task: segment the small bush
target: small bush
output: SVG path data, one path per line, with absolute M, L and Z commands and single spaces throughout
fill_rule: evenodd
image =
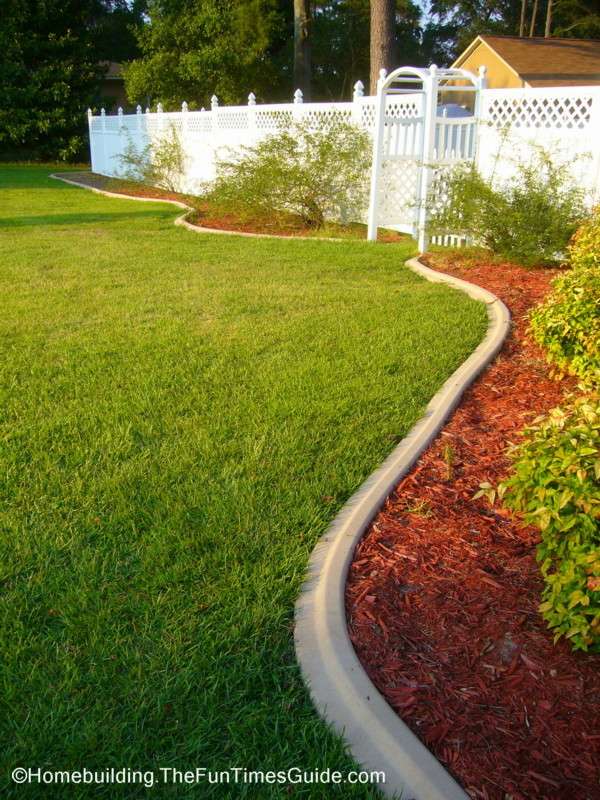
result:
M 594 268 L 600 270 L 600 206 L 593 213 L 578 229 L 575 234 L 569 247 L 569 259 L 571 264 L 574 269 L 585 268 Z
M 583 192 L 572 183 L 568 165 L 556 165 L 544 151 L 539 151 L 531 163 L 518 165 L 516 176 L 510 183 L 495 187 L 493 180 L 484 179 L 473 164 L 461 165 L 453 170 L 443 180 L 444 201 L 431 218 L 430 229 L 433 235 L 456 234 L 469 237 L 477 244 L 508 260 L 527 266 L 552 263 L 562 258 L 570 239 L 584 215 Z
M 135 145 L 130 137 L 123 153 L 117 157 L 123 170 L 123 177 L 149 185 L 175 192 L 180 190 L 185 167 L 185 155 L 178 133 L 174 127 L 170 126 L 161 137 L 140 148 Z
M 510 450 L 514 472 L 498 489 L 507 506 L 522 513 L 525 521 L 538 527 L 542 537 L 537 554 L 545 584 L 540 611 L 551 629 L 555 630 L 555 641 L 565 635 L 575 649 L 600 651 L 600 394 L 594 393 L 570 399 L 564 408 L 556 408 L 524 431 L 524 441 Z
M 588 266 L 577 269 L 573 269 L 555 279 L 552 290 L 543 303 L 534 309 L 530 317 L 531 332 L 536 341 L 545 348 L 548 360 L 561 370 L 581 377 L 585 382 L 600 386 L 600 269 Z M 592 257 L 591 252 L 583 259 L 587 263 Z
M 219 160 L 217 167 L 217 178 L 206 197 L 212 206 L 245 219 L 257 219 L 292 213 L 299 215 L 307 227 L 320 228 L 328 218 L 346 222 L 359 217 L 367 202 L 369 167 L 369 136 L 365 131 L 347 123 L 332 123 L 317 132 L 306 122 L 293 124 L 289 129 L 268 137 L 253 147 L 245 147 L 238 158 Z

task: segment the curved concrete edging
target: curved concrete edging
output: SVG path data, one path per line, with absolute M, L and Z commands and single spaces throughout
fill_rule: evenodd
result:
M 104 196 L 135 201 L 169 203 L 185 210 L 185 213 L 179 216 L 174 220 L 174 224 L 181 226 L 195 233 L 245 237 L 251 238 L 311 241 L 346 242 L 354 240 L 331 237 L 320 237 L 290 236 L 275 234 L 257 233 L 241 231 L 233 231 L 206 227 L 189 222 L 187 218 L 195 209 L 180 201 L 155 197 L 139 197 L 117 192 L 108 191 L 66 178 L 59 174 L 51 173 L 49 177 L 80 188 L 86 189 Z
M 385 784 L 379 786 L 387 796 L 402 796 L 403 800 L 468 800 L 467 794 L 392 709 L 371 681 L 356 655 L 348 634 L 344 601 L 347 575 L 357 544 L 391 492 L 441 430 L 445 421 L 456 407 L 464 391 L 497 355 L 510 329 L 510 314 L 503 302 L 483 288 L 433 270 L 412 258 L 406 266 L 430 281 L 447 283 L 486 303 L 489 322 L 486 336 L 469 358 L 459 367 L 430 401 L 423 416 L 383 463 L 345 504 L 313 551 L 309 564 L 308 574 L 295 608 L 295 646 L 303 677 L 319 713 L 345 740 L 353 757 L 366 769 L 385 771 Z

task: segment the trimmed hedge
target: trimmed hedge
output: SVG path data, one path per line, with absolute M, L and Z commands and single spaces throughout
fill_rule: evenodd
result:
M 523 442 L 511 448 L 509 454 L 513 462 L 513 473 L 498 489 L 508 507 L 521 512 L 525 521 L 538 527 L 542 537 L 537 554 L 545 584 L 540 611 L 551 629 L 555 630 L 555 641 L 565 635 L 575 649 L 600 651 L 600 394 L 594 393 L 569 398 L 564 408 L 557 408 L 525 429 Z

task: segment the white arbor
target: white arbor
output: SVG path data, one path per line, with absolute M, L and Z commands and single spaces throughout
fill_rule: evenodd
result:
M 477 143 L 477 123 L 480 106 L 480 91 L 485 88 L 485 67 L 477 75 L 462 69 L 439 69 L 433 64 L 429 69 L 410 67 L 400 67 L 387 76 L 383 69 L 378 84 L 375 112 L 370 200 L 368 218 L 368 239 L 376 240 L 378 227 L 385 225 L 402 230 L 416 237 L 421 251 L 427 248 L 427 210 L 432 177 L 436 170 L 456 162 L 475 159 Z M 463 105 L 447 102 L 447 96 L 461 101 Z

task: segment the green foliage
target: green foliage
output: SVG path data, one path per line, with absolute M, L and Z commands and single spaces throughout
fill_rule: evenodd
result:
M 330 0 L 324 3 L 316 3 L 313 25 L 312 60 L 316 67 L 313 71 L 313 98 L 331 100 L 348 100 L 351 96 L 354 83 L 360 78 L 367 89 L 370 72 L 370 0 Z M 402 54 L 402 64 L 428 65 L 433 61 L 431 50 L 424 48 L 421 27 L 422 7 L 412 0 L 396 0 L 396 34 L 397 52 Z M 388 66 L 400 66 L 400 63 Z
M 583 268 L 570 270 L 554 280 L 552 290 L 543 303 L 534 309 L 530 317 L 530 327 L 535 340 L 545 348 L 548 360 L 557 366 L 560 371 L 571 373 L 596 386 L 600 385 L 600 268 Z M 590 255 L 585 260 L 590 261 Z
M 217 166 L 217 178 L 208 196 L 212 205 L 243 218 L 262 218 L 284 213 L 298 214 L 307 227 L 318 228 L 324 224 L 326 218 L 350 221 L 361 212 L 367 199 L 369 163 L 366 155 L 369 151 L 369 136 L 365 131 L 347 123 L 331 123 L 323 129 L 315 130 L 306 122 L 299 122 L 251 147 L 244 148 L 240 157 L 233 160 L 221 160 Z
M 142 147 L 137 147 L 129 135 L 124 152 L 117 156 L 125 178 L 175 192 L 181 191 L 181 181 L 185 168 L 185 156 L 179 135 L 175 128 L 172 124 L 160 137 Z
M 215 92 L 223 104 L 245 103 L 249 92 L 254 92 L 259 99 L 271 102 L 290 101 L 295 87 L 293 83 L 293 3 L 288 0 L 205 0 L 201 3 L 190 0 L 152 0 L 149 6 L 149 23 L 139 34 L 141 56 L 128 67 L 126 73 L 127 92 L 132 102 L 160 101 L 167 107 L 178 108 L 184 98 L 193 107 L 206 106 L 211 95 Z M 314 3 L 311 27 L 312 64 L 312 99 L 349 100 L 355 80 L 369 81 L 370 0 L 328 0 Z M 408 62 L 420 64 L 431 63 L 431 51 L 423 49 L 420 6 L 413 0 L 397 0 L 396 31 L 399 51 Z
M 584 215 L 583 192 L 572 183 L 568 164 L 557 164 L 543 150 L 538 150 L 531 162 L 518 164 L 515 177 L 507 184 L 495 186 L 493 180 L 484 179 L 473 164 L 460 165 L 445 177 L 446 200 L 431 218 L 431 229 L 434 234 L 459 233 L 467 236 L 496 254 L 516 263 L 528 266 L 552 263 L 561 257 L 579 222 Z
M 573 268 L 587 268 L 592 267 L 600 270 L 600 207 L 593 210 L 593 213 L 583 223 L 576 232 L 569 247 L 569 259 Z
M 192 107 L 206 104 L 211 94 L 216 93 L 223 104 L 245 102 L 250 91 L 260 94 L 276 92 L 282 78 L 273 53 L 285 45 L 287 32 L 281 2 L 276 0 L 207 0 L 201 3 L 188 0 L 152 0 L 149 4 L 149 23 L 140 30 L 139 41 L 142 57 L 133 61 L 125 71 L 126 89 L 131 102 L 142 101 L 149 97 L 164 103 L 166 107 L 179 107 L 184 98 Z
M 507 506 L 522 513 L 525 521 L 538 527 L 542 537 L 537 554 L 545 584 L 540 611 L 558 638 L 565 636 L 576 649 L 600 651 L 600 395 L 594 393 L 569 399 L 564 408 L 556 408 L 524 431 L 524 441 L 509 451 L 513 462 L 513 473 L 499 488 Z
M 87 130 L 86 109 L 101 103 L 101 81 L 106 68 L 100 64 L 101 60 L 125 55 L 127 48 L 127 37 L 115 35 L 125 19 L 132 19 L 133 12 L 126 3 L 112 0 L 47 0 L 42 3 L 31 3 L 24 0 L 4 0 L 0 17 L 0 85 L 2 89 L 2 100 L 0 104 L 0 150 L 5 154 L 65 160 L 72 160 L 87 156 L 86 140 Z

